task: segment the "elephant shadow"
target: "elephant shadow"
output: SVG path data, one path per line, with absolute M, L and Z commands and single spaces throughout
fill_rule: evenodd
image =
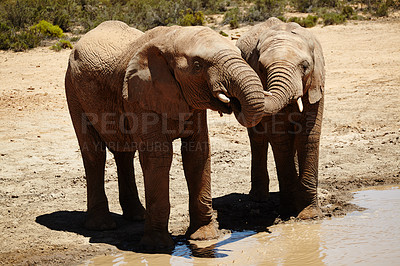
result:
M 279 193 L 271 193 L 268 201 L 264 202 L 255 202 L 250 199 L 249 195 L 245 194 L 234 193 L 213 199 L 213 207 L 217 212 L 217 220 L 221 229 L 227 229 L 233 231 L 231 237 L 222 241 L 204 248 L 201 248 L 194 244 L 191 244 L 186 240 L 184 235 L 174 236 L 173 237 L 177 245 L 186 246 L 190 251 L 191 256 L 207 258 L 214 258 L 226 256 L 221 248 L 224 244 L 235 242 L 252 235 L 257 232 L 269 232 L 268 227 L 274 224 L 274 222 L 279 215 L 278 211 L 279 203 Z M 89 238 L 89 243 L 105 243 L 114 246 L 120 250 L 125 251 L 131 251 L 145 253 L 154 253 L 140 250 L 139 243 L 144 231 L 144 222 L 133 222 L 125 220 L 120 214 L 112 213 L 112 217 L 117 223 L 117 228 L 113 230 L 101 231 L 93 231 L 85 229 L 84 222 L 86 216 L 86 212 L 80 211 L 58 211 L 41 215 L 36 217 L 36 222 L 52 230 L 61 231 L 72 232 Z M 245 230 L 254 231 L 242 234 L 238 233 Z M 171 253 L 169 252 L 160 252 L 163 253 Z
M 279 211 L 280 199 L 278 192 L 271 192 L 268 200 L 264 202 L 256 202 L 251 200 L 249 194 L 244 194 L 234 193 L 213 199 L 213 209 L 217 211 L 217 219 L 220 228 L 227 229 L 234 231 L 252 230 L 257 232 L 268 231 L 268 227 L 274 224 L 277 218 L 283 218 Z
M 125 220 L 120 214 L 110 213 L 117 224 L 117 228 L 113 230 L 101 231 L 93 231 L 85 229 L 84 222 L 86 216 L 86 212 L 80 211 L 59 211 L 48 214 L 46 214 L 36 217 L 36 222 L 52 230 L 71 232 L 90 238 L 89 243 L 104 243 L 112 245 L 121 250 L 128 251 L 135 250 L 139 245 L 139 241 L 143 235 L 144 227 L 144 222 L 132 222 Z

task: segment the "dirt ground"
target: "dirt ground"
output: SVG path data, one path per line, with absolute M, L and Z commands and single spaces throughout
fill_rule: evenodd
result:
M 112 155 L 108 154 L 106 168 L 106 189 L 111 209 L 119 226 L 117 230 L 105 232 L 92 232 L 82 228 L 86 207 L 86 192 L 84 171 L 77 142 L 69 116 L 64 93 L 64 77 L 70 50 L 65 50 L 57 53 L 46 48 L 39 48 L 23 53 L 0 51 L 0 264 L 78 264 L 96 255 L 116 253 L 117 249 L 133 251 L 140 238 L 144 223 L 128 223 L 122 219 L 118 200 L 116 170 Z M 350 204 L 351 195 L 349 191 L 373 185 L 400 184 L 400 17 L 375 21 L 351 22 L 344 25 L 311 28 L 323 46 L 326 62 L 326 98 L 320 156 L 320 182 L 319 195 L 325 216 L 341 215 L 358 207 Z M 246 131 L 232 116 L 219 117 L 218 113 L 209 112 L 209 124 L 212 149 L 212 185 L 214 202 L 221 228 L 236 229 L 265 227 L 275 222 L 278 198 L 277 193 L 272 193 L 271 202 L 264 204 L 254 204 L 246 198 L 250 187 L 250 149 Z M 173 144 L 176 150 L 171 171 L 170 192 L 171 204 L 170 229 L 176 240 L 180 240 L 188 225 L 188 194 L 183 173 L 179 151 L 179 140 Z M 135 160 L 137 183 L 142 200 L 144 195 L 142 174 L 137 160 Z M 271 191 L 278 191 L 273 159 L 268 162 L 271 179 Z M 227 32 L 235 36 L 244 31 L 247 27 Z

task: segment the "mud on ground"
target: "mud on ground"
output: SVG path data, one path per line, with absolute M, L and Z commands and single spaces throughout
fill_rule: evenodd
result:
M 140 239 L 143 223 L 129 223 L 123 220 L 118 202 L 116 170 L 111 154 L 108 154 L 106 169 L 106 189 L 111 209 L 119 226 L 117 230 L 106 232 L 93 232 L 83 229 L 82 224 L 85 215 L 86 199 L 84 172 L 77 143 L 68 112 L 64 92 L 63 80 L 70 51 L 53 52 L 47 48 L 38 48 L 24 53 L 0 52 L 0 203 L 0 264 L 76 264 L 97 255 L 117 253 L 117 249 L 132 250 Z M 326 62 L 326 101 L 320 155 L 320 180 L 319 197 L 325 216 L 342 215 L 358 207 L 348 203 L 351 198 L 350 191 L 373 185 L 400 184 L 400 18 L 393 18 L 384 20 L 361 22 L 350 22 L 346 25 L 311 28 L 323 45 Z M 275 221 L 278 201 L 277 193 L 272 193 L 271 201 L 264 204 L 251 203 L 247 196 L 250 186 L 250 149 L 246 129 L 240 126 L 232 116 L 219 117 L 217 113 L 209 112 L 209 124 L 212 149 L 212 184 L 214 204 L 218 214 L 221 227 L 235 229 L 268 226 Z M 180 155 L 176 152 L 171 170 L 171 205 L 170 230 L 174 236 L 182 235 L 188 225 L 188 194 L 183 174 Z M 273 160 L 271 155 L 268 164 L 271 175 L 271 191 L 276 192 L 278 188 Z M 144 196 L 142 172 L 136 159 L 136 178 L 141 198 Z M 235 36 L 244 31 L 247 27 L 227 32 Z M 175 152 L 179 150 L 179 142 L 175 141 Z

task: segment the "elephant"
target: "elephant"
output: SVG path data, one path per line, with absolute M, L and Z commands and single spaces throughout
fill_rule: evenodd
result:
M 87 181 L 87 215 L 84 226 L 92 230 L 106 230 L 115 228 L 116 224 L 111 217 L 104 186 L 106 147 L 113 153 L 117 168 L 119 191 L 119 199 L 124 218 L 131 220 L 145 220 L 144 233 L 139 246 L 149 250 L 170 249 L 174 243 L 168 231 L 168 221 L 170 213 L 169 190 L 169 173 L 173 154 L 171 141 L 180 138 L 184 172 L 188 187 L 190 223 L 185 235 L 192 239 L 209 239 L 218 237 L 219 232 L 217 223 L 212 217 L 212 203 L 210 173 L 210 151 L 206 113 L 207 109 L 229 114 L 233 112 L 239 123 L 246 127 L 255 126 L 269 110 L 265 110 L 266 96 L 258 75 L 243 59 L 239 49 L 230 41 L 209 28 L 203 26 L 187 27 L 173 26 L 169 27 L 159 26 L 144 33 L 118 21 L 106 21 L 82 37 L 71 52 L 65 79 L 66 95 L 70 114 L 81 152 Z M 146 210 L 141 204 L 134 177 L 133 158 L 137 150 L 144 178 Z
M 255 126 L 248 128 L 251 150 L 251 184 L 250 197 L 256 201 L 266 201 L 269 196 L 269 176 L 267 168 L 267 162 L 268 144 L 272 147 L 277 173 L 281 201 L 280 208 L 283 215 L 296 215 L 301 219 L 309 219 L 318 217 L 322 215 L 317 196 L 319 148 L 324 101 L 325 64 L 321 45 L 311 32 L 295 23 L 285 23 L 276 18 L 271 18 L 266 21 L 254 26 L 237 40 L 236 46 L 242 51 L 242 56 L 257 73 L 261 80 L 264 88 L 270 95 L 265 108 L 271 111 L 270 115 L 265 115 L 261 122 Z

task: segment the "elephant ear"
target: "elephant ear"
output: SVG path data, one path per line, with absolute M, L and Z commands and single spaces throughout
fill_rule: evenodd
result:
M 312 105 L 313 104 L 317 102 L 322 98 L 324 93 L 325 79 L 325 64 L 321 46 L 317 39 L 313 36 L 314 42 L 314 67 L 313 72 L 311 78 L 311 83 L 309 88 L 308 89 L 309 97 L 309 101 Z
M 324 93 L 325 79 L 325 65 L 322 48 L 319 42 L 312 33 L 301 27 L 299 27 L 291 31 L 294 33 L 301 35 L 305 39 L 309 46 L 313 54 L 314 68 L 311 76 L 311 80 L 307 83 L 308 89 L 307 87 L 309 97 L 309 101 L 312 105 L 317 102 L 322 98 Z
M 128 64 L 125 75 L 122 95 L 124 99 L 133 104 L 138 104 L 142 109 L 146 110 L 153 111 L 159 114 L 163 114 L 172 119 L 179 119 L 181 114 L 189 114 L 189 106 L 182 95 L 180 87 L 173 74 L 173 69 L 170 68 L 165 56 L 161 49 L 151 41 L 139 50 L 132 58 Z

